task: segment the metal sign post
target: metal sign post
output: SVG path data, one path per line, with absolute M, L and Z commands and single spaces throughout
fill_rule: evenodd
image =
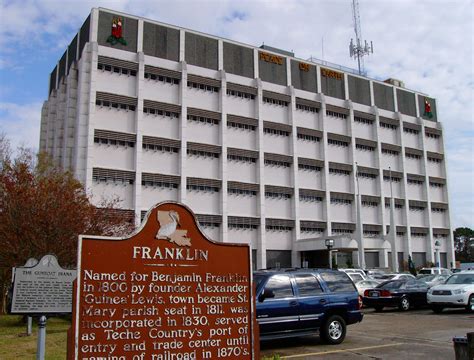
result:
M 42 315 L 39 319 L 38 324 L 38 334 L 37 349 L 37 353 L 36 360 L 44 360 L 45 358 L 45 353 L 46 331 L 46 324 L 47 320 L 46 316 Z
M 27 318 L 27 336 L 31 336 L 32 334 L 32 318 L 33 317 L 29 316 Z

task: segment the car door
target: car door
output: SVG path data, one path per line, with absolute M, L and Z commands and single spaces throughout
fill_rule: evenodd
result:
M 299 315 L 299 304 L 293 288 L 293 283 L 290 274 L 273 274 L 268 280 L 258 295 L 257 302 L 257 319 L 261 334 L 269 334 L 273 333 L 294 331 L 298 329 Z
M 326 294 L 324 294 L 323 290 L 316 276 L 310 273 L 300 273 L 294 275 L 294 278 L 296 286 L 299 305 L 299 311 L 300 321 L 299 328 L 302 330 L 308 330 L 320 328 L 324 313 L 324 309 L 327 303 Z

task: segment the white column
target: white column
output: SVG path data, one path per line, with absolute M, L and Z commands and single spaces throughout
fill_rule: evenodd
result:
M 221 207 L 222 218 L 220 238 L 222 242 L 228 242 L 228 198 L 227 187 L 228 179 L 227 156 L 227 110 L 226 101 L 227 97 L 226 92 L 227 87 L 226 82 L 226 74 L 224 70 L 220 70 L 221 80 L 220 101 L 220 110 L 221 114 L 220 129 L 221 157 L 220 156 L 221 186 Z M 222 40 L 218 43 L 222 45 Z
M 293 267 L 301 267 L 301 262 L 300 255 L 296 248 L 296 243 L 300 237 L 300 224 L 299 201 L 299 191 L 298 168 L 298 158 L 297 139 L 296 112 L 296 100 L 294 87 L 289 85 L 288 89 L 291 96 L 291 101 L 289 111 L 289 123 L 292 127 L 290 142 L 290 153 L 292 153 L 293 162 L 292 171 L 292 178 L 294 191 L 293 198 L 293 217 L 295 222 L 295 226 L 293 231 L 294 237 L 292 244 L 292 257 L 291 262 Z
M 181 141 L 181 146 L 179 156 L 179 165 L 180 183 L 178 200 L 186 205 L 186 200 L 187 188 L 186 190 L 187 181 L 186 177 L 187 171 L 186 167 L 187 155 L 187 136 L 186 132 L 187 128 L 187 65 L 185 61 L 181 61 L 181 72 L 182 76 L 179 87 L 179 96 L 181 104 L 181 114 L 179 122 L 179 137 Z M 181 31 L 181 35 L 184 35 L 184 31 Z
M 323 134 L 321 141 L 322 141 L 322 155 L 324 162 L 324 167 L 322 170 L 322 182 L 323 188 L 325 195 L 323 202 L 323 216 L 327 223 L 327 227 L 325 235 L 332 235 L 332 229 L 331 222 L 332 218 L 330 212 L 330 201 L 329 178 L 329 164 L 328 155 L 327 128 L 326 105 L 325 96 L 321 93 L 321 109 L 319 118 L 321 126 L 321 130 Z

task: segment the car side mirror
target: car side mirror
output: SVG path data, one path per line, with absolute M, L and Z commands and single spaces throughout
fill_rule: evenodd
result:
M 270 298 L 274 298 L 275 296 L 274 292 L 271 290 L 267 289 L 263 289 L 263 290 L 258 299 L 260 301 L 258 302 L 263 302 L 265 299 Z

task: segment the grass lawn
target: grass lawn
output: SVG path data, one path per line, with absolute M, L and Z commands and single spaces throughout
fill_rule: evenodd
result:
M 22 316 L 14 315 L 0 315 L 0 360 L 19 360 L 36 359 L 37 339 L 37 322 L 33 319 L 33 332 L 31 336 L 24 336 L 26 333 L 26 324 L 22 322 Z M 45 359 L 50 360 L 64 360 L 66 357 L 66 348 L 67 330 L 71 324 L 70 320 L 61 318 L 49 318 L 46 327 L 46 346 Z

